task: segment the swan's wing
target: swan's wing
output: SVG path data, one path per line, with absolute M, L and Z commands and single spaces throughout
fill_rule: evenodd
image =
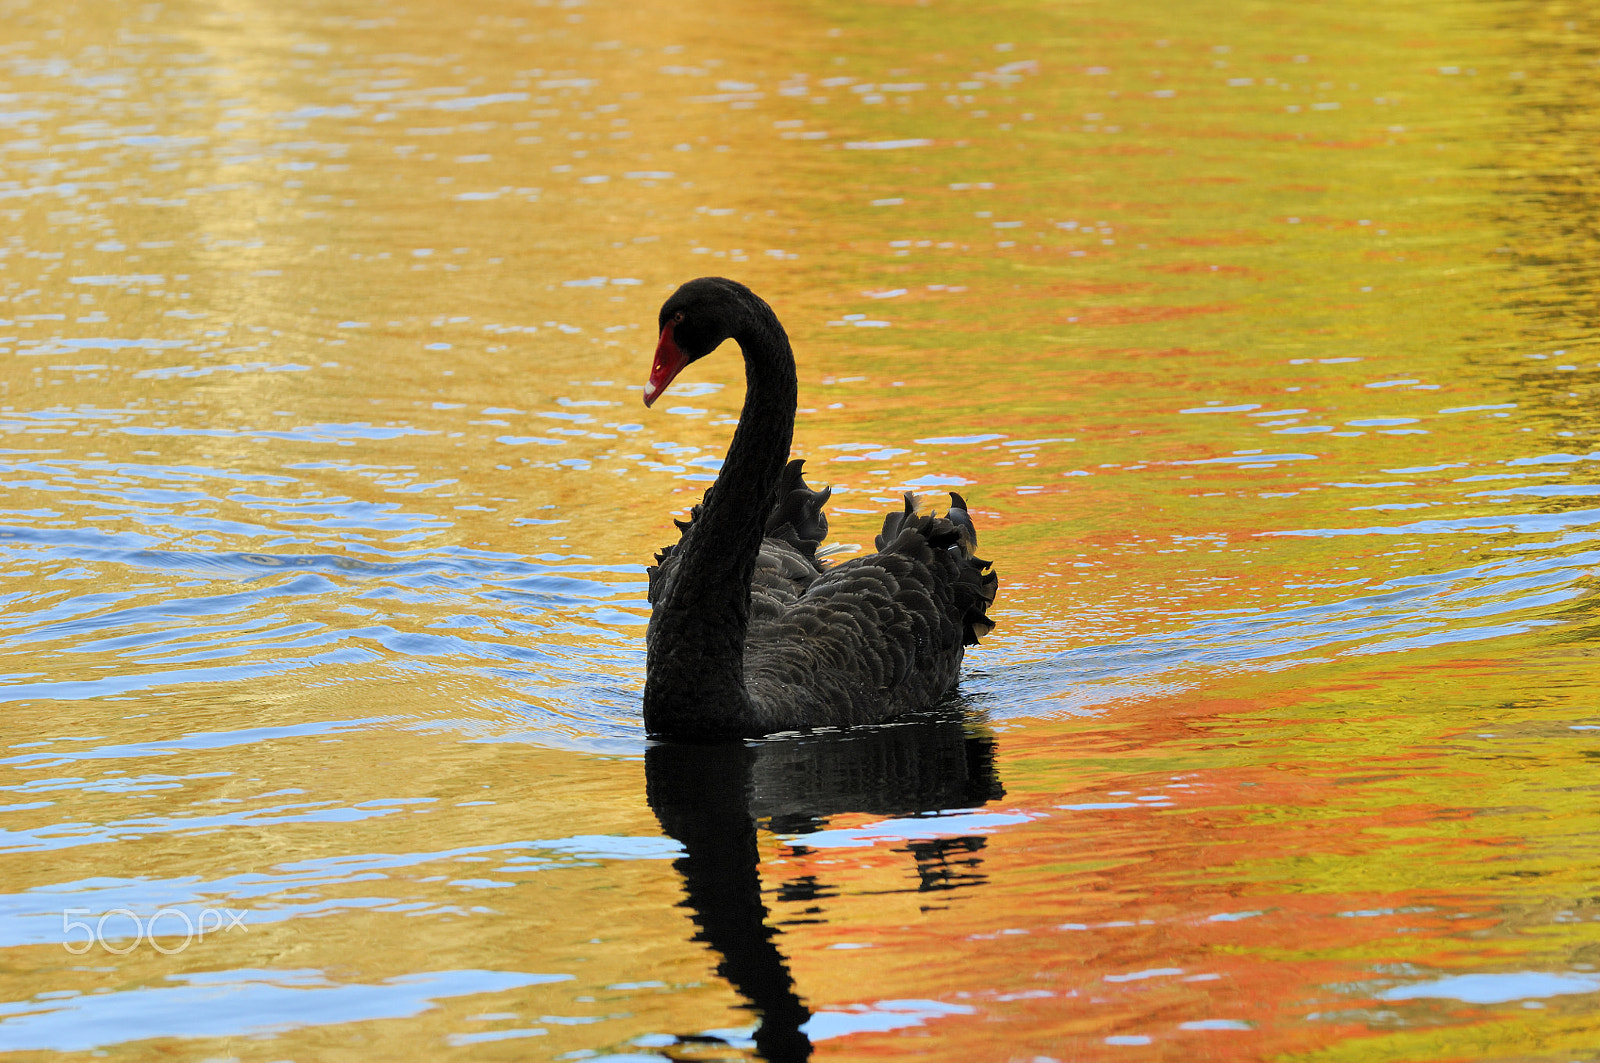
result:
M 831 494 L 831 487 L 812 491 L 803 480 L 803 459 L 790 460 L 775 491 L 775 499 L 765 523 L 765 536 L 755 566 L 752 582 L 752 617 L 766 616 L 775 607 L 793 600 L 822 570 L 817 548 L 827 533 L 828 523 L 823 508 Z M 648 599 L 653 606 L 669 585 L 676 567 L 676 553 L 683 541 L 682 534 L 678 543 L 665 547 L 656 555 L 657 565 L 647 569 L 649 581 Z M 674 521 L 681 533 L 686 534 L 702 510 L 697 504 L 688 521 Z
M 655 605 L 671 582 L 677 567 L 677 554 L 687 532 L 701 512 L 701 505 L 693 506 L 689 521 L 673 520 L 680 532 L 679 542 L 662 547 L 655 555 L 656 565 L 647 567 L 648 586 L 647 597 L 650 604 Z
M 809 488 L 803 478 L 804 459 L 793 459 L 787 464 L 776 492 L 776 501 L 767 519 L 764 529 L 765 536 L 776 536 L 785 525 L 794 529 L 795 536 L 800 540 L 819 543 L 827 537 L 828 523 L 823 507 L 831 496 L 831 487 L 815 490 Z
M 994 599 L 999 581 L 987 563 L 971 554 L 975 536 L 963 505 L 957 518 L 916 515 L 914 499 L 907 495 L 907 510 L 887 518 L 878 553 L 837 565 L 818 576 L 780 613 L 752 624 L 746 649 L 746 679 L 755 703 L 773 716 L 762 724 L 775 729 L 811 724 L 855 725 L 930 706 L 954 686 L 966 646 L 993 628 L 985 612 Z
M 961 494 L 950 492 L 951 505 L 944 517 L 918 516 L 918 498 L 910 493 L 905 494 L 903 511 L 886 516 L 882 534 L 876 537 L 875 544 L 880 552 L 902 549 L 913 542 L 908 535 L 925 540 L 934 548 L 942 550 L 952 564 L 946 566 L 954 595 L 953 604 L 961 619 L 964 645 L 977 645 L 980 636 L 988 634 L 994 626 L 985 613 L 997 595 L 998 579 L 987 561 L 976 556 L 977 532 Z

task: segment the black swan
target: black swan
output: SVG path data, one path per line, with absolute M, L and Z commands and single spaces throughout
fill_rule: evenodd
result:
M 944 517 L 918 516 L 915 496 L 906 495 L 905 510 L 887 517 L 874 554 L 824 568 L 816 553 L 828 526 L 821 510 L 830 490 L 812 491 L 804 484 L 801 461 L 788 462 L 797 403 L 796 369 L 788 337 L 769 305 L 740 283 L 708 276 L 683 284 L 660 309 L 660 338 L 643 399 L 649 407 L 683 369 L 732 337 L 743 350 L 748 388 L 740 419 L 719 475 L 682 529 L 680 542 L 661 551 L 649 573 L 650 620 L 643 711 L 647 732 L 656 737 L 710 740 L 760 736 L 782 731 L 873 723 L 930 707 L 955 686 L 965 649 L 993 627 L 984 613 L 996 594 L 997 576 L 975 555 L 976 532 L 959 494 Z

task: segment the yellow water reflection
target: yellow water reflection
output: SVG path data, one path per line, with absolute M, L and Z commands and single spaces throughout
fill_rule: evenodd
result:
M 124 8 L 15 3 L 0 30 L 0 430 L 0 698 L 6 700 L 0 1048 L 234 1059 L 785 1055 L 1096 1059 L 1577 1059 L 1594 1052 L 1600 956 L 1593 905 L 1596 487 L 1591 18 L 1532 5 L 926 4 L 722 6 L 479 0 L 417 7 L 193 1 Z M 802 362 L 796 451 L 834 492 L 833 535 L 864 544 L 905 488 L 966 493 L 1002 578 L 1001 627 L 972 658 L 959 720 L 722 752 L 685 770 L 639 728 L 644 563 L 712 478 L 742 398 L 732 355 L 700 362 L 652 412 L 639 405 L 659 300 L 685 278 L 735 275 L 778 308 Z M 131 933 L 159 915 L 161 951 Z

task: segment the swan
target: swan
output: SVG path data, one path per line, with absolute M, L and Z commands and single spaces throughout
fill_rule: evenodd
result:
M 965 648 L 994 627 L 985 612 L 997 594 L 998 578 L 974 553 L 977 537 L 964 500 L 954 492 L 945 516 L 918 515 L 916 497 L 907 493 L 903 511 L 887 515 L 873 554 L 825 567 L 816 552 L 828 526 L 822 508 L 830 492 L 807 487 L 801 460 L 788 461 L 797 404 L 797 375 L 788 336 L 770 306 L 744 285 L 724 278 L 704 277 L 684 283 L 663 305 L 659 316 L 660 338 L 643 398 L 650 407 L 681 371 L 732 337 L 743 351 L 748 392 L 719 476 L 681 529 L 681 540 L 659 552 L 649 574 L 646 684 L 643 699 L 644 724 L 651 737 L 707 741 L 757 737 L 778 732 L 876 723 L 931 707 L 956 686 Z

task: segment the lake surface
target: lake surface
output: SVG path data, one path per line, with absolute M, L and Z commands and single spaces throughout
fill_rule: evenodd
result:
M 0 24 L 0 939 L 0 1050 L 131 1059 L 933 1059 L 1419 1061 L 1600 1059 L 1600 373 L 1596 19 L 1579 7 L 1517 3 L 705 3 L 599 1 L 14 3 Z M 963 492 L 1002 580 L 996 631 L 969 658 L 960 700 L 926 721 L 708 750 L 647 743 L 640 723 L 646 563 L 715 475 L 744 391 L 733 349 L 693 366 L 650 412 L 640 404 L 662 298 L 704 273 L 740 278 L 774 304 L 801 362 L 795 451 L 833 492 L 833 540 L 866 545 L 903 490 Z

